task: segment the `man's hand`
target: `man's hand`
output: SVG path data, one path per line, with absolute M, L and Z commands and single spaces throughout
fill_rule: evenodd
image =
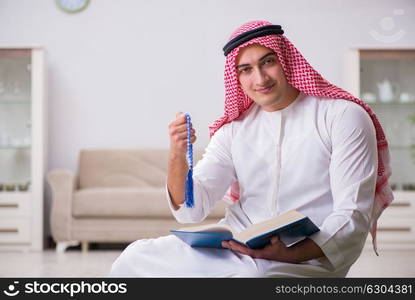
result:
M 168 166 L 167 185 L 174 209 L 179 209 L 179 206 L 184 202 L 185 184 L 188 168 L 186 156 L 187 148 L 187 123 L 185 115 L 182 113 L 176 113 L 176 119 L 169 124 L 170 148 Z M 191 133 L 191 144 L 196 141 L 195 131 L 190 123 Z
M 294 262 L 291 256 L 290 248 L 287 248 L 283 242 L 281 242 L 277 236 L 271 237 L 271 243 L 263 248 L 259 249 L 252 249 L 233 241 L 222 241 L 222 247 L 227 248 L 233 251 L 248 255 L 254 258 L 265 259 L 277 261 L 288 262 Z
M 178 155 L 185 155 L 187 150 L 187 134 L 188 136 L 187 128 L 187 124 L 185 114 L 180 112 L 176 114 L 176 119 L 169 124 L 170 148 L 170 153 Z M 189 142 L 194 143 L 196 140 L 195 130 L 193 129 L 192 124 L 190 124 L 191 132 L 191 138 Z
M 286 247 L 284 243 L 280 241 L 278 237 L 274 236 L 271 240 L 271 243 L 261 249 L 251 249 L 245 246 L 233 241 L 222 241 L 222 247 L 227 248 L 233 251 L 248 255 L 254 258 L 265 259 L 283 262 L 292 263 L 299 263 L 308 260 L 316 258 L 323 257 L 324 254 L 318 245 L 312 240 L 307 238 L 302 241 L 291 247 Z

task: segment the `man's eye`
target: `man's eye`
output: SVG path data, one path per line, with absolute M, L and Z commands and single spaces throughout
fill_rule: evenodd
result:
M 268 58 L 270 59 L 266 59 L 264 62 L 264 64 L 274 63 L 272 62 L 274 62 L 274 59 L 272 58 Z
M 240 70 L 239 68 L 239 73 L 248 73 L 249 72 L 251 68 L 241 68 Z

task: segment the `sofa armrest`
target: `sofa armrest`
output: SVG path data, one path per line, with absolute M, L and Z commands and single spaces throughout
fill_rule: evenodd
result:
M 73 195 L 77 185 L 77 180 L 72 171 L 65 169 L 58 169 L 48 172 L 47 177 L 48 182 L 51 186 L 52 196 L 51 217 L 50 221 L 52 235 L 55 241 L 56 242 L 67 241 L 71 240 L 71 230 L 72 208 Z

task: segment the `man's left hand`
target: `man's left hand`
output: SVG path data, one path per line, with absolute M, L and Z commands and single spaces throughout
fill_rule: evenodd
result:
M 265 259 L 284 262 L 295 263 L 294 258 L 291 253 L 290 248 L 286 247 L 284 243 L 280 241 L 278 237 L 274 236 L 271 240 L 271 243 L 263 248 L 259 249 L 252 249 L 245 246 L 234 241 L 222 241 L 222 247 L 227 248 L 233 251 L 239 252 L 239 253 L 248 255 L 254 258 Z

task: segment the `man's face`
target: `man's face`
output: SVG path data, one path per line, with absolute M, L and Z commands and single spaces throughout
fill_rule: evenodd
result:
M 274 111 L 285 107 L 284 103 L 289 93 L 290 86 L 287 81 L 277 56 L 273 50 L 257 44 L 252 44 L 241 49 L 236 59 L 236 69 L 239 81 L 245 93 L 255 102 L 267 111 Z

